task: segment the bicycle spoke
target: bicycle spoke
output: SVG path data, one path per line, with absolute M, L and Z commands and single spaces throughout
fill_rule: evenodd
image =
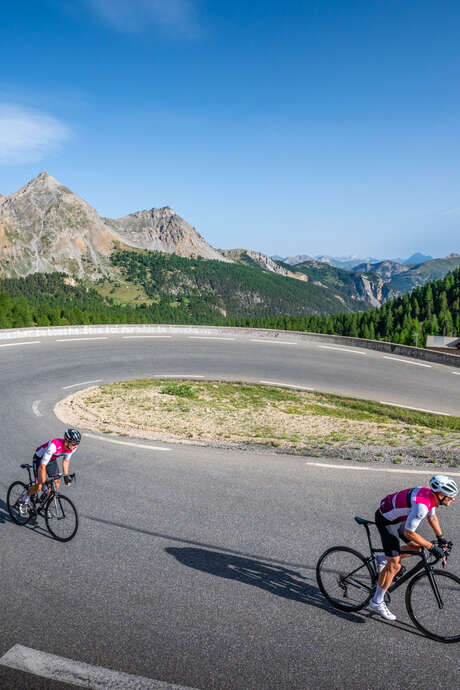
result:
M 18 525 L 25 525 L 31 518 L 30 508 L 25 516 L 21 515 L 19 508 L 19 501 L 21 497 L 26 489 L 26 485 L 19 481 L 13 483 L 10 487 L 7 494 L 7 505 L 10 516 Z
M 415 624 L 431 637 L 447 641 L 460 641 L 460 580 L 451 573 L 435 570 L 433 574 L 442 604 L 440 608 L 428 575 L 425 573 L 411 581 L 407 591 L 406 598 L 407 607 L 410 615 Z
M 69 541 L 76 533 L 78 526 L 78 518 L 76 510 L 72 502 L 67 498 L 57 494 L 49 502 L 46 509 L 46 524 L 48 529 L 53 536 L 60 541 Z
M 329 550 L 321 557 L 317 567 L 317 579 L 321 590 L 333 606 L 345 610 L 358 610 L 367 604 L 372 594 L 374 583 L 373 575 L 367 562 L 361 554 L 345 547 L 338 547 Z

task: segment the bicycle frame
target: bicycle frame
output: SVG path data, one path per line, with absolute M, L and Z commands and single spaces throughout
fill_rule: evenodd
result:
M 421 559 L 419 563 L 405 573 L 401 577 L 394 581 L 388 590 L 390 594 L 403 584 L 407 582 L 415 575 L 422 570 L 426 571 L 429 581 L 439 607 L 441 610 L 443 607 L 443 602 L 436 583 L 433 573 L 433 564 L 437 562 L 430 563 L 427 558 L 425 549 L 422 546 L 420 552 L 413 552 L 412 555 L 417 556 Z M 377 553 L 383 553 L 383 549 L 377 549 L 373 547 L 369 524 L 376 524 L 370 521 L 362 523 L 366 530 L 371 555 L 368 559 L 368 561 L 374 571 L 377 579 L 378 574 L 375 568 L 375 562 L 374 555 Z
M 47 478 L 46 484 L 49 488 L 48 494 L 44 502 L 40 506 L 40 501 L 37 502 L 38 495 L 34 494 L 31 499 L 36 513 L 40 512 L 50 504 L 52 500 L 54 500 L 59 493 L 59 491 L 56 486 L 56 480 L 61 480 L 64 476 L 68 476 L 74 479 L 75 477 L 75 473 L 68 475 L 61 473 L 53 477 Z M 35 480 L 32 476 L 32 472 L 33 466 L 27 463 L 25 463 L 20 466 L 28 472 L 29 486 L 36 484 Z

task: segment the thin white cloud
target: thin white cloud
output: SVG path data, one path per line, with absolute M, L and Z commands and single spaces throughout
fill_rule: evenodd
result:
M 170 30 L 178 31 L 182 33 L 195 33 L 197 28 L 196 19 L 192 0 L 86 0 L 91 10 L 107 23 L 119 31 L 128 32 L 147 30 L 154 25 Z
M 70 129 L 56 118 L 35 110 L 27 109 L 21 106 L 0 103 L 0 164 L 20 164 L 39 160 L 49 153 L 54 151 L 72 135 Z

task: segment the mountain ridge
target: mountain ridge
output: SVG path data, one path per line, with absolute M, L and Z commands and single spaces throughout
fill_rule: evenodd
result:
M 274 274 L 283 279 L 308 282 L 314 287 L 315 310 L 322 302 L 331 308 L 334 303 L 348 310 L 365 308 L 365 304 L 377 307 L 389 298 L 440 277 L 460 264 L 460 255 L 454 253 L 443 259 L 434 259 L 418 264 L 399 263 L 390 260 L 378 261 L 370 257 L 364 263 L 359 256 L 338 257 L 301 255 L 287 258 L 291 264 L 250 249 L 216 249 L 206 242 L 197 230 L 169 206 L 138 211 L 115 219 L 101 216 L 84 200 L 49 174 L 45 170 L 18 190 L 6 196 L 0 196 L 0 277 L 13 278 L 39 273 L 62 272 L 74 278 L 111 283 L 106 292 L 113 294 L 113 285 L 121 280 L 121 266 L 112 260 L 116 251 L 139 252 L 160 252 L 190 259 L 200 258 L 225 264 L 243 265 L 254 270 Z M 273 287 L 260 277 L 255 280 L 268 290 L 266 298 Z M 142 299 L 144 289 L 139 281 L 136 299 Z M 123 288 L 125 297 L 136 290 Z M 409 260 L 426 256 L 416 252 Z M 203 278 L 202 283 L 209 290 L 211 283 Z M 244 289 L 235 285 L 235 290 L 240 290 L 244 303 Z M 182 285 L 194 283 L 191 275 Z M 253 299 L 264 301 L 262 293 Z M 182 264 L 180 269 L 185 277 L 186 269 Z M 209 265 L 210 275 L 215 270 Z M 322 299 L 317 288 L 323 291 Z M 293 309 L 301 308 L 295 303 Z
M 34 272 L 62 271 L 78 277 L 96 280 L 114 273 L 109 257 L 116 248 L 151 249 L 188 256 L 199 256 L 226 262 L 230 261 L 208 244 L 195 229 L 169 207 L 138 212 L 118 219 L 103 218 L 84 200 L 46 172 L 43 172 L 14 193 L 0 198 L 0 274 L 9 277 L 23 277 Z

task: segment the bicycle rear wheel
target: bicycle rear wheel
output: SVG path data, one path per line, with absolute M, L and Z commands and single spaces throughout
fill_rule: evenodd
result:
M 323 553 L 318 562 L 316 569 L 316 576 L 319 588 L 328 601 L 336 608 L 345 611 L 358 611 L 368 604 L 371 598 L 375 584 L 375 576 L 368 561 L 362 554 L 348 547 L 338 546 L 329 549 Z
M 437 641 L 450 643 L 460 641 L 460 578 L 449 572 L 436 569 L 432 571 L 442 602 L 442 609 L 439 606 L 428 576 L 426 572 L 422 572 L 411 580 L 406 591 L 406 608 L 413 623 L 427 636 Z
M 45 510 L 45 520 L 47 528 L 54 538 L 62 542 L 70 541 L 76 534 L 78 527 L 78 515 L 75 507 L 71 500 L 66 497 L 57 494 L 48 501 Z
M 12 483 L 7 492 L 7 505 L 8 511 L 13 521 L 19 525 L 26 525 L 30 520 L 32 516 L 30 505 L 27 516 L 21 516 L 19 509 L 19 499 L 27 489 L 26 485 L 22 481 L 17 481 Z

